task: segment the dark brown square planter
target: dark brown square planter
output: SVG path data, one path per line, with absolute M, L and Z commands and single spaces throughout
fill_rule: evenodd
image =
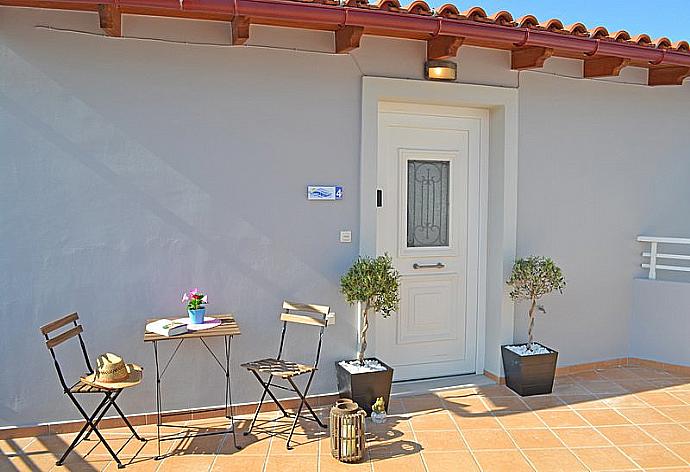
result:
M 544 346 L 550 353 L 522 356 L 510 350 L 505 345 L 501 347 L 502 351 L 503 364 L 507 386 L 522 396 L 527 396 L 551 393 L 553 388 L 558 352 Z
M 340 365 L 339 361 L 335 363 L 339 394 L 341 398 L 349 398 L 356 402 L 369 416 L 371 413 L 372 406 L 378 397 L 383 397 L 385 402 L 386 410 L 388 410 L 392 381 L 393 369 L 378 359 L 373 359 L 381 363 L 387 369 L 383 371 L 355 373 L 353 374 Z

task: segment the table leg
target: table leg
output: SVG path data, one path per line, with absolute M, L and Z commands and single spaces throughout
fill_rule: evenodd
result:
M 161 394 L 159 362 L 157 345 L 157 341 L 153 341 L 153 345 L 155 361 L 156 371 L 156 405 L 157 417 L 156 415 L 157 423 L 157 441 L 158 455 L 153 459 L 158 460 L 162 459 L 161 458 L 161 446 L 160 444 L 161 440 L 160 436 L 161 414 Z
M 231 346 L 232 336 L 225 336 L 225 346 L 226 366 L 225 364 L 226 382 L 225 407 L 225 415 L 230 421 L 230 425 L 232 429 L 233 441 L 235 449 L 240 449 L 237 443 L 236 436 L 236 427 L 234 419 L 231 390 L 230 364 L 231 354 Z

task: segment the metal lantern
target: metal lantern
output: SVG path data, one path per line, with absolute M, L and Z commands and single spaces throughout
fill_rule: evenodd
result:
M 365 422 L 366 414 L 354 401 L 347 399 L 341 399 L 336 401 L 330 412 L 330 426 L 331 452 L 334 458 L 343 462 L 356 462 L 360 460 L 364 457 L 365 447 Z

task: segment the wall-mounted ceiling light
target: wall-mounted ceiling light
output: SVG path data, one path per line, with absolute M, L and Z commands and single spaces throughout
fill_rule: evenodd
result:
M 457 65 L 455 62 L 442 60 L 430 60 L 425 63 L 425 79 L 429 80 L 446 81 L 454 81 L 457 77 Z

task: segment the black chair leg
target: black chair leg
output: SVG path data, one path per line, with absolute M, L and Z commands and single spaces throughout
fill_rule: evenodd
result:
M 145 442 L 146 440 L 138 435 L 138 434 L 130 422 L 121 410 L 117 404 L 113 401 L 112 405 L 117 411 L 127 426 L 133 434 L 134 437 L 140 441 Z
M 86 440 L 92 430 L 90 425 L 94 424 L 93 421 L 101 411 L 102 408 L 108 403 L 109 398 L 105 397 L 93 412 L 91 417 L 86 417 L 86 422 L 82 428 L 57 462 L 56 465 L 61 466 L 68 455 L 82 440 Z M 109 408 L 105 407 L 102 411 L 104 413 Z M 76 398 L 71 401 L 76 402 Z
M 268 383 L 265 383 L 261 378 L 257 372 L 251 371 L 257 379 L 264 389 L 262 396 L 258 405 L 251 423 L 249 429 L 243 433 L 245 436 L 250 434 L 254 426 L 259 413 L 265 399 L 266 394 L 268 394 L 272 400 L 279 408 L 285 417 L 290 416 L 285 409 L 279 401 L 271 391 L 270 388 L 271 384 L 272 376 L 269 377 Z
M 100 411 L 98 407 L 90 417 L 72 394 L 68 392 L 68 395 L 86 421 L 85 427 L 87 427 L 96 434 L 99 439 L 103 444 L 120 469 L 125 467 L 120 460 L 109 444 L 97 428 L 97 423 L 94 423 L 94 420 Z M 68 448 L 60 459 L 56 463 L 56 465 L 61 466 L 68 455 L 76 446 L 81 440 L 78 436 Z M 120 392 L 117 392 L 113 397 L 107 394 L 99 407 L 106 403 L 105 410 L 106 411 L 110 408 Z M 84 427 L 81 431 L 85 431 Z M 101 418 L 104 414 L 104 413 L 101 414 Z

